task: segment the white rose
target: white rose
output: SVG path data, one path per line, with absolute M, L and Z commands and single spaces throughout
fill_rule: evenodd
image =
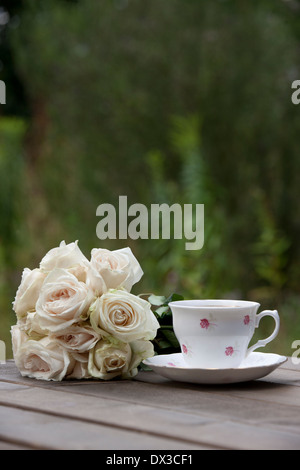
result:
M 71 353 L 72 358 L 75 360 L 73 368 L 68 371 L 68 376 L 67 374 L 66 379 L 75 379 L 79 380 L 84 379 L 88 379 L 92 378 L 88 370 L 88 362 L 89 354 L 88 352 L 80 354 L 81 353 Z
M 38 317 L 35 311 L 31 312 L 29 312 L 26 318 L 26 320 L 24 317 L 18 321 L 18 322 L 22 328 L 28 335 L 34 339 L 45 336 L 47 332 L 41 328 L 39 322 Z
M 12 326 L 11 329 L 12 345 L 13 355 L 16 356 L 22 344 L 29 340 L 28 336 L 19 323 L 17 324 Z
M 86 284 L 78 280 L 76 277 L 66 270 L 57 268 L 50 273 L 45 280 L 40 293 L 36 306 L 36 313 L 35 320 L 41 329 L 50 332 L 56 332 L 67 328 L 77 322 L 87 319 L 88 315 L 88 310 L 93 298 L 93 294 Z
M 150 303 L 126 291 L 120 290 L 111 290 L 95 301 L 90 310 L 90 319 L 92 327 L 97 331 L 104 336 L 111 335 L 126 343 L 142 339 L 145 340 L 150 340 L 154 339 L 160 326 L 151 309 Z
M 99 378 L 103 380 L 109 380 L 115 377 L 120 376 L 128 372 L 132 356 L 132 354 L 130 345 L 119 341 L 112 342 L 106 339 L 101 339 L 89 353 L 88 370 L 92 377 Z
M 153 344 L 149 341 L 145 341 L 141 340 L 130 343 L 123 343 L 114 338 L 107 339 L 103 337 L 89 353 L 89 372 L 91 376 L 105 380 L 109 380 L 115 377 L 120 376 L 125 379 L 130 379 L 137 375 L 138 371 L 138 366 L 144 359 L 154 356 L 154 349 Z
M 138 367 L 142 361 L 146 359 L 154 356 L 154 346 L 150 341 L 138 340 L 130 343 L 132 354 L 131 361 L 128 370 L 122 374 L 122 378 L 131 378 L 137 375 L 138 371 Z
M 13 308 L 16 313 L 18 318 L 25 317 L 28 312 L 35 310 L 35 306 L 39 296 L 40 290 L 47 275 L 39 269 L 32 270 L 25 268 L 23 272 L 21 282 L 19 287 L 17 291 L 15 299 L 13 303 Z
M 63 240 L 60 245 L 60 246 L 52 249 L 45 255 L 40 264 L 41 270 L 45 272 L 49 272 L 56 268 L 68 269 L 72 269 L 74 270 L 73 274 L 82 277 L 83 273 L 82 271 L 86 271 L 90 265 L 88 260 L 81 251 L 78 246 L 78 241 L 71 243 L 67 245 Z
M 90 265 L 91 266 L 87 269 L 86 278 L 86 283 L 93 292 L 96 298 L 102 295 L 106 292 L 107 292 L 107 287 L 100 273 L 99 273 Z
M 30 377 L 41 380 L 48 380 L 61 381 L 74 366 L 74 359 L 70 356 L 66 350 L 55 342 L 50 342 L 48 336 L 38 341 L 30 339 L 21 342 L 14 355 L 15 362 L 22 376 Z
M 90 260 L 91 268 L 90 277 L 93 278 L 94 285 L 98 281 L 103 294 L 103 280 L 107 289 L 125 288 L 129 292 L 133 285 L 139 281 L 143 274 L 141 267 L 132 252 L 130 248 L 125 248 L 119 250 L 111 251 L 104 249 L 93 249 L 91 253 L 91 262 Z
M 17 323 L 18 324 L 11 328 L 18 328 L 27 335 L 31 339 L 40 339 L 48 334 L 46 332 L 40 328 L 39 323 L 36 319 L 37 319 L 37 316 L 35 311 L 32 312 L 28 312 L 27 316 L 26 317 L 22 317 L 18 319 Z
M 53 336 L 57 342 L 70 352 L 74 352 L 83 353 L 93 348 L 100 339 L 100 335 L 89 325 L 83 326 L 77 325 L 73 325 L 65 330 L 59 332 Z

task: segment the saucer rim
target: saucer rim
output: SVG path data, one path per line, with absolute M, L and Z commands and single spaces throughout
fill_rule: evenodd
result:
M 158 355 L 145 359 L 142 363 L 149 367 L 166 368 L 171 370 L 194 371 L 194 372 L 201 371 L 216 372 L 223 371 L 221 372 L 240 371 L 248 371 L 254 369 L 273 367 L 276 365 L 280 366 L 288 361 L 288 357 L 274 353 L 270 353 L 256 352 L 256 351 L 249 354 L 252 355 L 274 356 L 274 362 L 267 364 L 255 365 L 247 367 L 242 367 L 243 361 L 239 367 L 231 368 L 212 368 L 190 367 L 170 366 L 167 364 L 153 364 L 153 359 L 157 357 L 161 357 L 170 358 L 176 356 L 182 356 L 182 353 L 174 353 L 166 355 Z

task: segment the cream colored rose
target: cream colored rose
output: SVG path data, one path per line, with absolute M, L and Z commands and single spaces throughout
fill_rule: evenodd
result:
M 139 340 L 131 343 L 130 344 L 132 355 L 130 364 L 128 370 L 122 374 L 122 378 L 128 379 L 133 377 L 137 375 L 138 371 L 138 367 L 142 361 L 146 359 L 154 356 L 154 345 L 149 341 Z
M 15 362 L 22 376 L 30 377 L 41 380 L 48 380 L 61 381 L 74 367 L 74 360 L 65 349 L 55 342 L 50 342 L 48 336 L 40 340 L 36 341 L 31 339 L 23 340 L 19 343 L 14 353 Z
M 72 369 L 70 368 L 69 367 L 68 374 L 65 379 L 75 379 L 79 380 L 84 379 L 88 379 L 92 378 L 88 370 L 88 363 L 89 353 L 88 352 L 84 353 L 70 353 L 73 360 L 75 361 Z
M 18 318 L 26 317 L 27 313 L 34 310 L 39 296 L 40 290 L 47 275 L 39 269 L 32 270 L 25 268 L 23 272 L 21 282 L 19 287 L 17 291 L 15 299 L 13 303 L 13 308 Z
M 41 329 L 39 325 L 35 320 L 36 316 L 36 312 L 29 312 L 26 317 L 22 317 L 18 320 L 16 325 L 11 328 L 11 333 L 13 338 L 17 336 L 23 338 L 24 342 L 26 338 L 31 339 L 38 340 L 46 336 L 47 336 L 47 332 Z
M 90 319 L 92 327 L 97 331 L 104 336 L 111 335 L 123 342 L 129 343 L 140 339 L 147 340 L 151 340 L 155 338 L 159 324 L 151 309 L 150 303 L 124 290 L 111 290 L 95 301 L 90 310 Z
M 110 339 L 104 338 L 98 342 L 94 348 L 89 353 L 89 362 L 88 369 L 91 376 L 105 380 L 109 380 L 118 376 L 125 379 L 130 379 L 137 375 L 139 364 L 145 359 L 154 356 L 154 349 L 153 344 L 149 341 L 145 341 L 141 340 L 130 343 L 124 343 L 114 338 L 110 337 Z
M 45 280 L 40 293 L 36 306 L 36 313 L 35 320 L 41 329 L 52 333 L 64 330 L 75 323 L 85 320 L 88 316 L 88 310 L 93 298 L 93 294 L 86 284 L 80 281 L 73 275 L 65 269 L 56 268 L 50 273 Z
M 73 274 L 77 277 L 82 277 L 83 273 L 81 272 L 85 270 L 89 267 L 89 262 L 87 258 L 83 254 L 78 246 L 78 241 L 68 244 L 62 241 L 59 247 L 56 247 L 52 249 L 45 255 L 40 264 L 40 269 L 45 272 L 49 272 L 57 268 L 68 269 L 72 269 L 74 270 Z
M 56 341 L 67 350 L 71 352 L 83 353 L 92 349 L 95 345 L 100 339 L 100 335 L 89 325 L 73 325 L 68 328 L 53 335 Z
M 91 376 L 105 380 L 109 380 L 115 377 L 120 376 L 128 372 L 132 354 L 130 345 L 116 340 L 112 342 L 106 339 L 101 339 L 89 353 L 88 369 Z
M 26 317 L 22 317 L 22 318 L 18 320 L 18 324 L 28 335 L 29 336 L 34 338 L 32 339 L 36 339 L 37 337 L 41 338 L 47 334 L 47 332 L 41 328 L 39 322 L 38 317 L 35 311 L 31 312 L 29 312 Z
M 16 356 L 22 344 L 28 341 L 29 339 L 28 335 L 26 333 L 20 324 L 19 323 L 17 324 L 12 326 L 11 329 L 12 345 L 13 355 Z
M 111 251 L 104 249 L 93 249 L 91 253 L 91 259 L 90 263 L 92 269 L 90 273 L 90 277 L 95 279 L 92 281 L 96 285 L 97 279 L 103 294 L 103 280 L 107 289 L 105 290 L 120 288 L 124 288 L 128 291 L 130 291 L 133 285 L 141 279 L 143 272 L 137 260 L 133 254 L 130 248 L 125 248 L 119 250 Z
M 107 287 L 100 273 L 99 273 L 90 265 L 91 266 L 87 269 L 86 278 L 86 283 L 88 286 L 93 292 L 95 296 L 95 297 L 99 297 L 105 293 L 107 292 Z

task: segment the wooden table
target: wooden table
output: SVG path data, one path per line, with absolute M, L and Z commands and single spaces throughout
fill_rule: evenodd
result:
M 290 359 L 285 364 L 265 378 L 247 383 L 223 386 L 205 386 L 168 381 L 152 372 L 140 372 L 134 381 L 86 381 L 44 382 L 21 377 L 12 360 L 0 366 L 0 449 L 48 449 L 105 450 L 112 455 L 114 450 L 152 450 L 177 451 L 186 454 L 190 451 L 207 449 L 281 449 L 300 449 L 300 366 L 295 366 Z

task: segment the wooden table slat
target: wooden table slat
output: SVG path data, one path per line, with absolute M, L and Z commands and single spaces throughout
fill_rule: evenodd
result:
M 151 372 L 140 372 L 135 381 L 77 381 L 56 383 L 24 378 L 20 375 L 12 361 L 0 366 L 0 447 L 4 448 L 87 449 L 183 449 L 300 449 L 300 367 L 289 361 L 265 378 L 247 383 L 222 386 L 203 386 L 169 381 Z

